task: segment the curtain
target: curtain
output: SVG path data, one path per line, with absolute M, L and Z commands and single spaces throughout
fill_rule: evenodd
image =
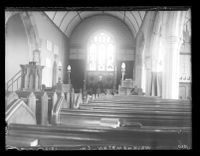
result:
M 162 96 L 162 84 L 163 60 L 164 59 L 163 56 L 165 52 L 163 48 L 162 41 L 162 37 L 160 33 L 161 31 L 162 17 L 160 13 L 161 12 L 157 12 L 156 14 L 154 23 L 153 28 L 153 33 L 151 39 L 151 45 L 150 49 L 151 55 L 151 59 L 152 63 L 150 77 L 151 77 L 150 81 L 147 82 L 151 84 L 150 85 L 149 92 L 150 96 Z
M 152 78 L 151 79 L 150 95 L 151 96 L 161 96 L 162 94 L 162 72 L 152 72 L 151 75 Z
M 53 67 L 52 78 L 53 76 L 52 81 L 52 86 L 56 86 L 57 80 L 57 64 L 55 60 L 54 62 Z

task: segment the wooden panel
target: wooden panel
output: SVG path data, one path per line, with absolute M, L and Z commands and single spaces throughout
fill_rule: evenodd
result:
M 180 57 L 180 76 L 179 81 L 182 82 L 191 82 L 191 55 L 181 54 Z
M 180 83 L 179 86 L 179 98 L 182 99 L 191 99 L 191 83 Z
M 102 89 L 100 90 L 107 89 L 112 89 L 114 84 L 114 72 L 88 72 L 87 75 L 88 73 L 87 78 L 87 88 L 98 88 L 98 84 L 99 86 Z M 101 76 L 101 80 L 100 82 L 100 78 Z
M 18 99 L 18 100 L 15 101 L 9 108 L 6 112 L 6 120 L 8 124 L 12 123 L 23 124 L 36 124 L 36 120 L 35 115 L 32 111 L 23 101 Z
M 173 128 L 160 127 L 160 128 L 156 127 L 136 128 L 130 127 L 132 128 L 112 128 L 96 129 L 95 127 L 91 128 L 72 127 L 66 126 L 38 126 L 10 125 L 8 135 L 13 136 L 31 137 L 35 137 L 39 140 L 39 144 L 43 147 L 48 146 L 65 147 L 62 149 L 67 150 L 69 146 L 76 148 L 81 145 L 85 147 L 91 145 L 96 146 L 100 145 L 104 146 L 109 145 L 121 145 L 144 146 L 150 146 L 151 149 L 177 149 L 178 145 L 183 144 L 187 145 L 187 146 L 191 147 L 191 141 L 190 128 L 186 128 L 182 129 L 180 134 L 180 128 L 175 127 Z
M 186 86 L 180 86 L 179 89 L 179 98 L 181 99 L 185 99 L 186 97 Z
M 6 107 L 10 106 L 8 105 L 10 104 L 15 100 L 19 99 L 18 95 L 14 92 L 8 92 L 6 95 Z
M 39 145 L 38 144 L 38 140 L 33 138 L 20 136 L 6 136 L 6 145 L 17 147 L 28 147 L 32 146 L 31 147 Z

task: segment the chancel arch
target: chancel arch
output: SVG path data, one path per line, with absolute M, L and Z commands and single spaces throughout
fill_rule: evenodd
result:
M 105 53 L 110 55 L 113 61 L 110 62 L 110 65 L 108 63 L 107 65 L 111 67 L 110 71 L 103 70 L 101 73 L 109 73 L 111 74 L 108 79 L 109 82 L 115 83 L 114 88 L 118 86 L 121 80 L 121 65 L 124 61 L 126 64 L 126 71 L 125 78 L 133 79 L 134 64 L 135 58 L 135 41 L 134 37 L 129 28 L 123 21 L 113 16 L 107 14 L 98 15 L 90 16 L 84 19 L 80 24 L 75 27 L 70 36 L 70 52 L 69 56 L 70 60 L 70 64 L 72 65 L 72 69 L 77 70 L 80 75 L 76 76 L 76 73 L 72 73 L 72 79 L 72 84 L 78 88 L 82 87 L 84 85 L 83 82 L 88 79 L 87 74 L 92 72 L 88 70 L 88 57 L 89 45 L 92 45 L 89 43 L 95 43 L 95 36 L 102 33 L 106 41 L 108 40 L 108 42 L 105 42 L 104 45 L 107 49 L 111 48 L 111 52 L 113 48 L 114 56 L 110 53 Z M 96 75 L 94 80 L 93 77 L 90 82 L 100 79 Z M 111 76 L 114 71 L 116 76 L 115 79 Z M 98 55 L 95 56 L 99 59 Z M 105 64 L 105 69 L 106 69 L 106 62 Z M 97 64 L 93 63 L 97 66 Z M 76 81 L 76 83 L 73 82 Z

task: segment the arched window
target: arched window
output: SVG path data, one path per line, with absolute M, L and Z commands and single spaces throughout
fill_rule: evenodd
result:
M 87 70 L 92 71 L 114 71 L 114 65 L 115 47 L 112 38 L 105 33 L 101 32 L 91 38 L 88 45 L 87 66 Z

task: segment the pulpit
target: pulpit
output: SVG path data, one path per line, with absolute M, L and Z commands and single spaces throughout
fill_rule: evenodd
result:
M 42 87 L 41 82 L 42 84 L 42 70 L 44 67 L 45 66 L 37 65 L 36 66 L 36 62 L 29 62 L 29 64 L 24 65 L 20 65 L 22 70 L 21 88 L 24 91 L 41 91 Z

